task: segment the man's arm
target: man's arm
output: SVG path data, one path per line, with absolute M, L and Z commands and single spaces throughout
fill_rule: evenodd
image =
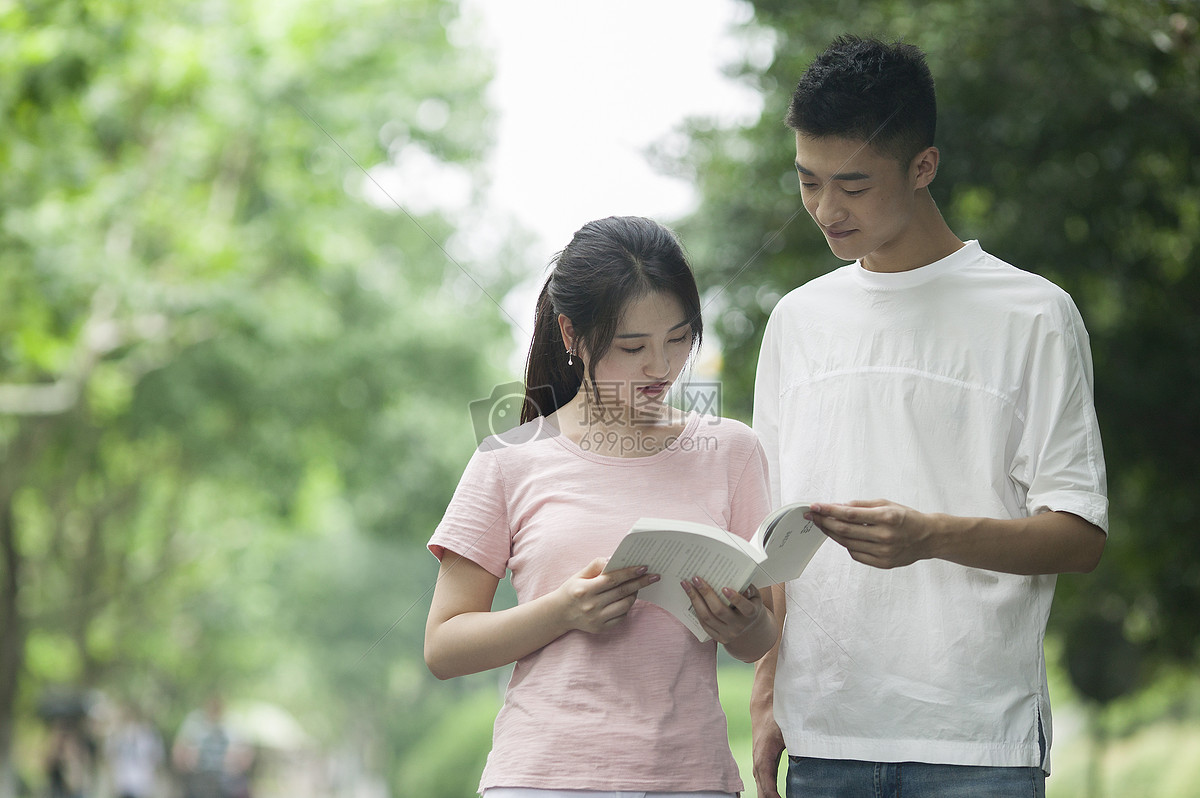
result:
M 779 641 L 756 663 L 750 702 L 750 711 L 752 723 L 752 767 L 759 798 L 781 798 L 778 788 L 778 772 L 782 754 L 785 747 L 782 735 L 774 717 L 774 687 Z M 771 587 L 774 612 L 777 623 L 782 627 L 786 609 L 785 591 L 781 584 Z
M 941 559 L 971 567 L 1022 575 L 1089 572 L 1097 566 L 1106 542 L 1104 530 L 1068 511 L 1046 512 L 1026 518 L 1002 520 L 925 513 L 885 500 L 813 505 L 811 517 L 828 536 L 847 549 L 855 560 L 878 568 L 895 568 L 925 559 Z

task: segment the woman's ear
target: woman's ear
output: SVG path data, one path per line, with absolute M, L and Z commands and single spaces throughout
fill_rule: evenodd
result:
M 576 341 L 576 336 L 574 328 L 569 318 L 564 314 L 559 314 L 557 318 L 565 350 L 569 352 L 575 351 Z

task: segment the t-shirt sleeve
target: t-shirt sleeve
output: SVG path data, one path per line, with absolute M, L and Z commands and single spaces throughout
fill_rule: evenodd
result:
M 779 359 L 775 338 L 775 332 L 779 321 L 774 313 L 767 322 L 757 366 L 753 400 L 753 428 L 761 445 L 768 479 L 769 499 L 772 507 L 781 506 L 781 493 L 779 459 L 779 411 L 780 389 Z
M 1065 511 L 1077 515 L 1107 531 L 1108 519 L 1106 472 L 1094 403 L 1092 362 L 1087 332 L 1074 303 L 1065 295 L 1058 309 L 1058 318 L 1053 320 L 1031 357 L 1027 385 L 1026 419 L 1011 472 L 1014 479 L 1027 487 L 1027 510 L 1032 514 L 1050 511 Z
M 429 550 L 440 560 L 447 549 L 474 562 L 498 578 L 504 578 L 511 551 L 511 539 L 504 480 L 495 451 L 480 448 L 476 450 L 468 464 L 443 517 L 428 543 Z

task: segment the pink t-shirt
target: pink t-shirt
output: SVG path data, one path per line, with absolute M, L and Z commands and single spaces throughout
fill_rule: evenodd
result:
M 718 700 L 715 642 L 700 643 L 682 624 L 658 607 L 639 600 L 623 623 L 601 634 L 573 631 L 517 662 L 495 725 L 493 744 L 479 789 L 500 786 L 557 789 L 738 792 L 743 786 L 728 746 L 726 720 Z M 694 414 L 672 447 L 639 459 L 600 456 L 582 449 L 539 418 L 498 439 L 487 439 L 472 457 L 444 517 L 428 544 L 439 559 L 447 548 L 471 560 L 501 579 L 508 570 L 520 604 L 551 592 L 595 558 L 609 556 L 636 519 L 646 515 L 713 524 L 748 539 L 769 511 L 765 458 L 753 432 L 741 422 Z

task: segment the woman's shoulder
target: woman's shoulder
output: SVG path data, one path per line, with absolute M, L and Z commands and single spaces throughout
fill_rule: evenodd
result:
M 738 450 L 753 450 L 759 446 L 758 439 L 752 428 L 742 421 L 733 418 L 696 412 L 693 417 L 692 436 L 698 439 L 707 437 L 716 441 L 727 447 L 732 447 Z
M 485 437 L 480 441 L 476 450 L 476 455 L 492 455 L 504 460 L 519 459 L 529 456 L 535 456 L 535 451 L 560 433 L 555 427 L 546 423 L 544 417 L 539 417 L 502 432 L 493 433 Z

